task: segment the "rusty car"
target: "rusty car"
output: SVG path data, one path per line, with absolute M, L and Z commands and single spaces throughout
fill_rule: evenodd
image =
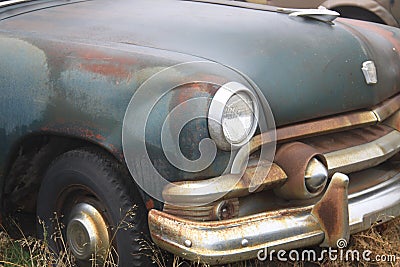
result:
M 351 235 L 400 216 L 400 28 L 341 17 L 334 10 L 285 8 L 235 1 L 213 0 L 95 0 L 13 0 L 0 2 L 0 183 L 1 221 L 3 225 L 18 224 L 27 232 L 45 239 L 55 252 L 70 251 L 80 266 L 89 266 L 93 259 L 104 263 L 110 256 L 121 266 L 150 266 L 152 258 L 146 252 L 151 244 L 185 259 L 212 264 L 221 264 L 257 258 L 263 250 L 296 249 L 310 246 L 343 247 L 339 242 L 348 242 Z
M 400 3 L 396 0 L 310 0 L 304 1 L 282 0 L 247 0 L 246 2 L 271 5 L 280 7 L 299 8 L 317 8 L 320 6 L 339 12 L 342 17 L 364 20 L 388 25 L 396 27 L 400 27 Z

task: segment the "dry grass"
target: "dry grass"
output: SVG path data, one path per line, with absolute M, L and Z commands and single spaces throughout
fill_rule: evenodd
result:
M 261 262 L 257 260 L 242 262 L 230 265 L 231 267 L 264 266 L 348 266 L 391 266 L 400 267 L 400 217 L 387 223 L 373 227 L 368 230 L 352 236 L 350 243 L 347 249 L 360 251 L 371 250 L 370 258 L 374 260 L 377 255 L 394 255 L 397 259 L 396 261 L 380 263 L 375 262 L 357 261 L 345 262 L 347 261 L 331 261 L 327 256 L 322 262 L 297 262 L 289 261 L 284 263 L 280 262 L 276 259 L 272 262 Z M 44 241 L 25 236 L 18 240 L 14 240 L 8 236 L 3 230 L 0 234 L 0 264 L 9 267 L 15 266 L 44 267 L 52 266 L 59 267 L 68 267 L 75 266 L 75 262 L 72 256 L 68 252 L 58 255 L 52 252 Z M 200 263 L 193 263 L 189 264 L 176 256 L 171 264 L 174 267 L 182 267 L 186 266 L 199 267 L 206 267 L 207 265 Z M 153 247 L 154 254 L 152 258 L 158 266 L 165 267 L 166 264 L 162 256 L 163 254 L 158 248 Z M 100 264 L 93 261 L 93 266 L 115 266 L 110 263 L 98 265 Z M 152 247 L 153 245 L 148 242 L 143 245 Z
M 57 217 L 55 217 L 56 224 L 58 228 L 56 232 L 49 238 L 64 247 L 62 253 L 56 253 L 52 251 L 46 241 L 48 239 L 46 231 L 44 240 L 25 236 L 21 228 L 16 223 L 15 226 L 19 231 L 22 237 L 16 240 L 10 237 L 4 227 L 1 227 L 2 231 L 0 231 L 0 266 L 11 267 L 15 266 L 22 267 L 68 267 L 77 266 L 77 261 L 69 251 L 66 243 L 61 232 L 64 226 L 60 224 Z M 114 259 L 114 253 L 110 247 L 107 251 L 107 257 L 100 258 L 98 255 L 93 255 L 91 262 L 91 267 L 117 267 L 118 265 Z M 40 222 L 44 229 L 46 229 L 42 221 Z

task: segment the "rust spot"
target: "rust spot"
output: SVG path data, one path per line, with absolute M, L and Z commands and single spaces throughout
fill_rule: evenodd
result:
M 348 130 L 374 124 L 394 114 L 400 107 L 399 103 L 400 99 L 400 94 L 399 94 L 375 106 L 369 111 L 352 112 L 347 114 L 319 119 L 282 127 L 276 130 L 276 140 L 281 143 L 299 139 L 311 137 Z M 250 153 L 252 153 L 258 149 L 261 145 L 269 143 L 273 141 L 273 136 L 270 132 L 266 132 L 252 138 L 250 142 Z
M 334 216 L 339 213 L 338 209 L 333 201 L 334 200 L 329 199 L 328 201 L 322 202 L 320 206 L 318 207 L 319 219 L 324 221 L 324 223 L 325 231 L 329 233 L 334 236 L 336 236 L 341 233 L 339 232 L 341 231 L 340 226 L 341 222 L 339 221 L 337 216 Z
M 364 125 L 372 124 L 376 122 L 376 118 L 374 114 L 368 110 L 364 112 L 357 112 L 344 115 L 306 122 L 290 126 L 288 126 L 277 129 L 277 137 L 278 141 L 288 141 L 296 139 L 301 138 L 324 134 L 337 131 L 350 129 Z
M 372 31 L 378 34 L 383 37 L 392 44 L 394 48 L 395 48 L 398 55 L 400 55 L 400 42 L 393 32 L 386 28 L 373 23 L 369 23 L 364 21 L 358 20 L 347 20 L 346 19 L 345 24 L 349 24 L 355 26 Z
M 376 106 L 372 110 L 377 117 L 379 122 L 383 121 L 384 120 L 400 109 L 400 95 L 397 95 L 393 97 L 388 99 L 382 103 Z
M 182 218 L 193 221 L 215 221 L 228 219 L 237 218 L 239 213 L 239 201 L 237 198 L 220 201 L 216 201 L 206 205 L 200 206 L 193 206 L 189 207 L 185 206 L 178 206 L 167 204 L 164 205 L 163 211 L 169 214 Z M 223 208 L 227 208 L 225 214 L 220 213 Z
M 52 127 L 46 127 L 46 126 L 41 128 L 41 131 L 46 132 L 53 132 L 62 133 L 65 135 L 79 136 L 80 137 L 89 140 L 105 141 L 106 139 L 104 136 L 89 129 L 76 127 L 56 127 L 58 128 Z
M 325 234 L 325 238 L 322 246 L 336 247 L 337 240 L 341 238 L 348 240 L 350 235 L 349 224 L 348 199 L 348 177 L 345 175 L 337 172 L 332 178 L 327 190 L 321 200 L 314 205 L 311 213 L 318 221 Z
M 312 158 L 317 157 L 327 165 L 321 153 L 316 149 L 310 146 L 300 142 L 293 142 L 282 145 L 277 151 L 275 158 L 275 162 L 284 170 L 288 177 L 286 183 L 281 187 L 277 189 L 276 193 L 280 196 L 288 200 L 295 199 L 308 199 L 314 197 L 320 193 L 320 191 L 311 193 L 307 189 L 304 181 L 304 177 L 308 164 Z
M 109 62 L 111 63 L 98 63 L 88 64 L 90 63 L 81 64 L 80 67 L 87 71 L 98 74 L 104 76 L 111 76 L 120 79 L 125 79 L 129 81 L 131 79 L 131 75 L 129 71 L 123 66 L 113 63 Z
M 76 51 L 78 57 L 87 61 L 108 62 L 116 62 L 119 64 L 129 66 L 133 65 L 137 63 L 136 59 L 132 57 L 127 57 L 126 54 L 121 54 L 117 51 L 110 50 L 108 49 L 103 51 L 101 48 L 91 47 L 79 47 Z
M 327 153 L 348 148 L 351 147 L 361 145 L 373 141 L 390 133 L 393 129 L 387 126 L 383 125 L 371 125 L 373 126 L 335 133 L 304 139 L 301 141 L 315 148 L 321 153 Z
M 149 199 L 145 204 L 145 205 L 148 211 L 149 210 L 150 210 L 154 208 L 154 201 L 151 199 Z

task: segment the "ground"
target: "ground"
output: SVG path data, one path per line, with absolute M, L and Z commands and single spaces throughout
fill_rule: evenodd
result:
M 291 261 L 285 262 L 281 262 L 275 257 L 272 265 L 275 266 L 369 266 L 389 266 L 400 267 L 400 217 L 387 223 L 375 226 L 366 231 L 353 235 L 346 249 L 349 250 L 362 252 L 368 250 L 372 251 L 369 256 L 370 262 L 360 259 L 360 261 L 354 261 L 349 257 L 349 261 L 343 260 L 332 261 L 326 256 L 324 260 L 317 262 L 297 262 Z M 49 251 L 46 243 L 30 237 L 26 237 L 16 240 L 10 238 L 4 230 L 0 232 L 0 265 L 9 266 L 32 266 L 45 267 L 49 266 L 62 267 L 67 267 L 74 266 L 73 262 L 73 258 L 68 255 L 62 255 L 57 257 Z M 257 260 L 242 262 L 231 265 L 231 267 L 258 266 L 270 266 L 271 262 L 261 262 Z M 176 258 L 172 264 L 173 267 L 188 266 L 183 260 Z M 155 258 L 159 267 L 167 267 L 163 260 L 159 258 Z M 116 266 L 114 260 L 110 260 L 106 263 L 99 266 Z M 201 267 L 208 266 L 200 263 L 193 263 L 189 266 Z M 384 262 L 377 262 L 374 260 L 380 258 L 387 260 Z M 311 248 L 319 252 L 321 248 Z

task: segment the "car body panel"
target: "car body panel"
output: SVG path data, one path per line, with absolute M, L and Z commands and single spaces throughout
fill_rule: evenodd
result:
M 248 75 L 261 89 L 269 101 L 278 126 L 314 118 L 372 106 L 397 92 L 398 78 L 385 72 L 386 68 L 398 68 L 387 64 L 389 59 L 379 54 L 379 48 L 387 42 L 378 35 L 372 35 L 374 39 L 359 38 L 338 20 L 335 26 L 306 19 L 293 19 L 278 13 L 242 8 L 235 8 L 219 5 L 182 1 L 161 1 L 157 4 L 140 1 L 135 4 L 129 1 L 122 1 L 113 12 L 109 12 L 112 1 L 103 2 L 87 2 L 39 11 L 3 21 L 1 25 L 4 30 L 12 29 L 39 34 L 74 39 L 90 38 L 100 42 L 109 41 L 165 49 L 215 61 Z M 379 79 L 378 85 L 368 86 L 360 70 L 363 62 L 368 60 L 376 60 Z M 385 28 L 389 35 L 398 35 L 398 29 Z M 270 30 L 279 28 L 289 33 L 283 38 L 280 30 Z M 184 16 L 193 9 L 197 10 L 196 15 Z M 308 70 L 308 73 L 298 73 L 299 68 Z M 391 56 L 399 57 L 395 50 Z M 299 92 L 292 95 L 288 92 Z M 319 80 L 314 77 L 324 77 Z
M 355 22 L 350 20 L 339 20 L 333 25 L 305 18 L 292 18 L 284 14 L 248 8 L 239 8 L 209 3 L 181 1 L 160 1 L 155 5 L 146 1 L 122 1 L 116 6 L 112 0 L 75 3 L 26 13 L 0 21 L 3 50 L 3 58 L 1 63 L 3 96 L 11 106 L 4 107 L 1 125 L 6 125 L 2 131 L 2 149 L 1 162 L 10 156 L 10 146 L 28 134 L 51 133 L 85 139 L 104 147 L 122 160 L 121 128 L 125 110 L 136 88 L 151 75 L 162 69 L 178 63 L 202 60 L 216 62 L 235 70 L 258 85 L 271 106 L 277 126 L 370 107 L 399 92 L 399 52 L 398 29 Z M 182 145 L 193 152 L 194 157 L 199 153 L 192 149 L 208 134 L 205 119 L 192 126 L 198 132 L 193 135 L 190 130 Z M 374 59 L 378 72 L 378 84 L 367 85 L 361 70 L 362 62 Z M 166 163 L 165 172 L 171 177 L 193 179 L 197 174 L 184 175 Z M 215 164 L 200 177 L 212 177 L 220 174 L 222 169 Z M 154 155 L 159 155 L 160 141 L 154 135 L 149 142 Z M 21 72 L 19 65 L 26 59 L 30 63 L 21 68 L 27 79 L 19 79 Z M 162 118 L 156 115 L 152 125 L 161 125 Z M 154 156 L 160 167 L 168 160 Z M 27 89 L 29 100 L 21 100 Z M 14 117 L 14 122 L 7 125 L 9 117 Z M 166 103 L 178 102 L 176 98 L 172 98 Z M 27 107 L 22 109 L 15 109 L 16 105 Z M 226 163 L 226 157 L 221 155 L 221 161 Z M 193 8 L 197 10 L 196 14 L 190 13 Z M 6 69 L 14 64 L 16 68 Z M 282 31 L 289 33 L 282 36 Z
M 160 70 L 181 61 L 194 60 L 194 58 L 172 53 L 128 45 L 122 45 L 109 47 L 58 41 L 50 41 L 31 36 L 17 37 L 4 34 L 0 37 L 1 55 L 2 60 L 0 64 L 2 92 L 1 123 L 1 142 L 2 148 L 1 159 L 3 163 L 11 144 L 16 143 L 23 136 L 40 133 L 59 134 L 83 139 L 100 144 L 115 155 L 118 159 L 123 159 L 121 144 L 122 123 L 126 108 L 134 92 L 143 81 Z

